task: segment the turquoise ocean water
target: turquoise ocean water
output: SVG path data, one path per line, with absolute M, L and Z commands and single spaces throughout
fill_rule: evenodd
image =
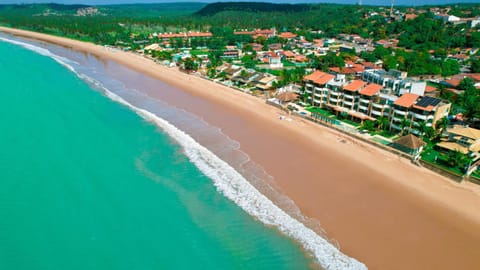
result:
M 212 182 L 186 156 L 179 145 L 158 128 L 125 106 L 113 101 L 52 59 L 9 43 L 0 42 L 0 269 L 307 269 L 312 263 L 296 242 L 256 220 L 218 192 Z

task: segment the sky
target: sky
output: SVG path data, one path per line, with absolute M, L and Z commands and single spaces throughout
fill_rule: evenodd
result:
M 44 3 L 48 3 L 77 4 L 97 5 L 108 4 L 144 3 L 157 3 L 180 2 L 221 2 L 236 1 L 234 0 L 0 0 L 0 4 Z M 453 3 L 480 3 L 480 0 L 418 0 L 414 1 L 410 0 L 395 0 L 395 4 L 411 6 L 414 5 L 429 5 Z M 263 2 L 286 3 L 325 3 L 356 4 L 359 0 L 241 0 L 245 2 Z M 385 5 L 389 6 L 392 0 L 362 0 L 363 5 Z

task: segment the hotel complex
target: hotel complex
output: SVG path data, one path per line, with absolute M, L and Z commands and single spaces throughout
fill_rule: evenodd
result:
M 387 118 L 391 128 L 397 130 L 405 130 L 418 135 L 422 125 L 434 128 L 437 121 L 442 118 L 448 116 L 451 104 L 436 98 L 423 96 L 426 83 L 406 80 L 405 75 L 400 73 L 396 76 L 391 76 L 395 71 L 390 73 L 382 70 L 365 71 L 362 80 L 346 81 L 345 75 L 340 74 L 334 75 L 318 71 L 304 77 L 304 88 L 298 91 L 303 98 L 300 103 L 304 106 L 312 106 L 329 109 L 337 114 L 343 114 L 359 121 L 370 120 L 374 121 L 382 117 Z

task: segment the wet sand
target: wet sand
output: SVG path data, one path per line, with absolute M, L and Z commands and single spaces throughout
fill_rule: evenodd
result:
M 277 119 L 282 112 L 251 96 L 194 76 L 182 73 L 175 69 L 163 67 L 134 54 L 108 50 L 101 46 L 29 32 L 0 28 L 0 30 L 69 47 L 76 50 L 92 53 L 106 60 L 112 60 L 144 74 L 154 77 L 177 88 L 177 92 L 146 90 L 149 95 L 166 101 L 200 116 L 213 125 L 221 127 L 224 133 L 241 143 L 241 148 L 255 161 L 263 166 L 274 179 L 277 188 L 292 199 L 305 215 L 319 221 L 329 237 L 338 242 L 343 252 L 363 262 L 371 269 L 477 269 L 480 262 L 476 249 L 480 239 L 480 187 L 467 183 L 458 184 L 425 169 L 413 165 L 407 160 L 358 141 L 324 127 L 294 117 L 292 122 Z

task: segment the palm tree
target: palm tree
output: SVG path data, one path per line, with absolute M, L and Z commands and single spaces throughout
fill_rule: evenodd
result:
M 467 166 L 470 161 L 470 158 L 466 155 L 458 151 L 450 151 L 447 156 L 447 163 L 452 167 L 456 167 L 462 170 L 463 169 Z
M 409 119 L 405 118 L 403 118 L 400 124 L 401 130 L 401 135 L 404 135 L 405 130 L 411 126 L 411 121 Z
M 424 134 L 426 133 L 427 127 L 428 127 L 426 122 L 425 121 L 421 121 L 419 125 L 418 130 L 420 131 L 420 135 L 423 139 Z
M 382 116 L 378 118 L 377 121 L 378 128 L 382 130 L 386 130 L 389 124 L 389 122 L 388 118 L 387 118 L 383 116 Z
M 370 131 L 374 130 L 374 122 L 370 120 L 365 120 L 362 125 L 361 128 L 362 130 L 366 130 Z
M 425 137 L 429 140 L 431 141 L 435 136 L 435 131 L 432 127 L 428 126 L 427 125 L 425 132 Z
M 435 122 L 435 127 L 438 132 L 438 134 L 442 134 L 446 129 L 448 125 L 448 119 L 445 117 L 443 117 Z

